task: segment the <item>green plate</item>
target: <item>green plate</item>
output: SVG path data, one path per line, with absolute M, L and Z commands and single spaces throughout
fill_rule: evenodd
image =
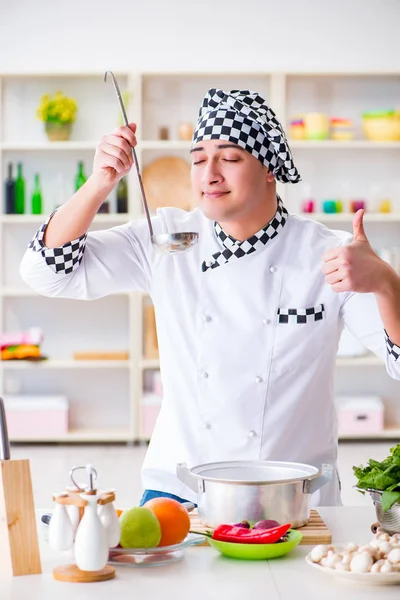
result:
M 285 555 L 295 548 L 300 542 L 303 536 L 300 532 L 290 529 L 288 533 L 289 537 L 288 541 L 270 544 L 246 544 L 218 541 L 208 537 L 209 544 L 223 555 L 228 557 L 247 560 L 264 560 L 279 557 Z

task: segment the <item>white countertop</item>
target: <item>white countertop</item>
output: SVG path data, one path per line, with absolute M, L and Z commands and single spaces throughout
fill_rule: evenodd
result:
M 268 561 L 242 561 L 223 557 L 210 547 L 194 547 L 187 549 L 182 561 L 165 566 L 151 567 L 117 567 L 116 577 L 112 580 L 100 583 L 82 584 L 57 582 L 52 575 L 52 567 L 72 561 L 51 551 L 39 528 L 43 575 L 22 576 L 0 581 L 0 600 L 80 600 L 120 598 L 124 600 L 134 599 L 157 600 L 246 600 L 250 598 L 270 600 L 314 600 L 318 598 L 325 600 L 394 599 L 399 600 L 400 594 L 399 586 L 366 586 L 340 580 L 323 573 L 319 573 L 304 561 L 312 546 L 299 546 L 285 557 Z M 366 543 L 373 537 L 369 526 L 376 521 L 375 509 L 371 507 L 345 507 L 321 508 L 317 509 L 333 533 L 333 543 L 349 542 Z

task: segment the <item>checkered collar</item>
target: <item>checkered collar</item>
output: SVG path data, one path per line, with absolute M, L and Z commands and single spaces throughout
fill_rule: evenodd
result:
M 280 197 L 278 195 L 278 204 L 277 211 L 272 220 L 256 233 L 246 240 L 239 241 L 224 232 L 219 223 L 214 222 L 214 231 L 218 240 L 223 247 L 221 251 L 214 253 L 211 260 L 205 260 L 202 264 L 203 273 L 209 269 L 214 269 L 232 260 L 251 254 L 265 246 L 270 240 L 276 237 L 287 221 L 288 213 Z

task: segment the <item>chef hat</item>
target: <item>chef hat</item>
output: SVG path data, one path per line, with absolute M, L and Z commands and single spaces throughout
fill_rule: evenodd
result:
M 265 103 L 264 99 L 256 92 L 247 90 L 233 90 L 227 93 L 220 89 L 211 88 L 204 98 L 200 109 L 197 123 L 193 136 L 192 145 L 204 140 L 220 139 L 229 141 L 242 147 L 259 160 L 274 174 L 276 179 L 284 183 L 297 183 L 302 179 L 293 162 L 292 155 L 284 131 L 275 114 Z

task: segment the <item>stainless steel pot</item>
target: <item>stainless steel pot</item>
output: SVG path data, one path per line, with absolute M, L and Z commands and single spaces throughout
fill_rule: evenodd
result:
M 184 483 L 197 493 L 199 516 L 206 525 L 214 527 L 222 523 L 235 523 L 243 520 L 256 521 L 267 519 L 273 519 L 283 523 L 290 523 L 293 528 L 301 527 L 309 521 L 311 495 L 331 479 L 333 471 L 332 465 L 323 464 L 320 470 L 313 466 L 299 463 L 272 461 L 229 461 L 204 464 L 188 469 L 186 463 L 177 464 L 177 477 Z

